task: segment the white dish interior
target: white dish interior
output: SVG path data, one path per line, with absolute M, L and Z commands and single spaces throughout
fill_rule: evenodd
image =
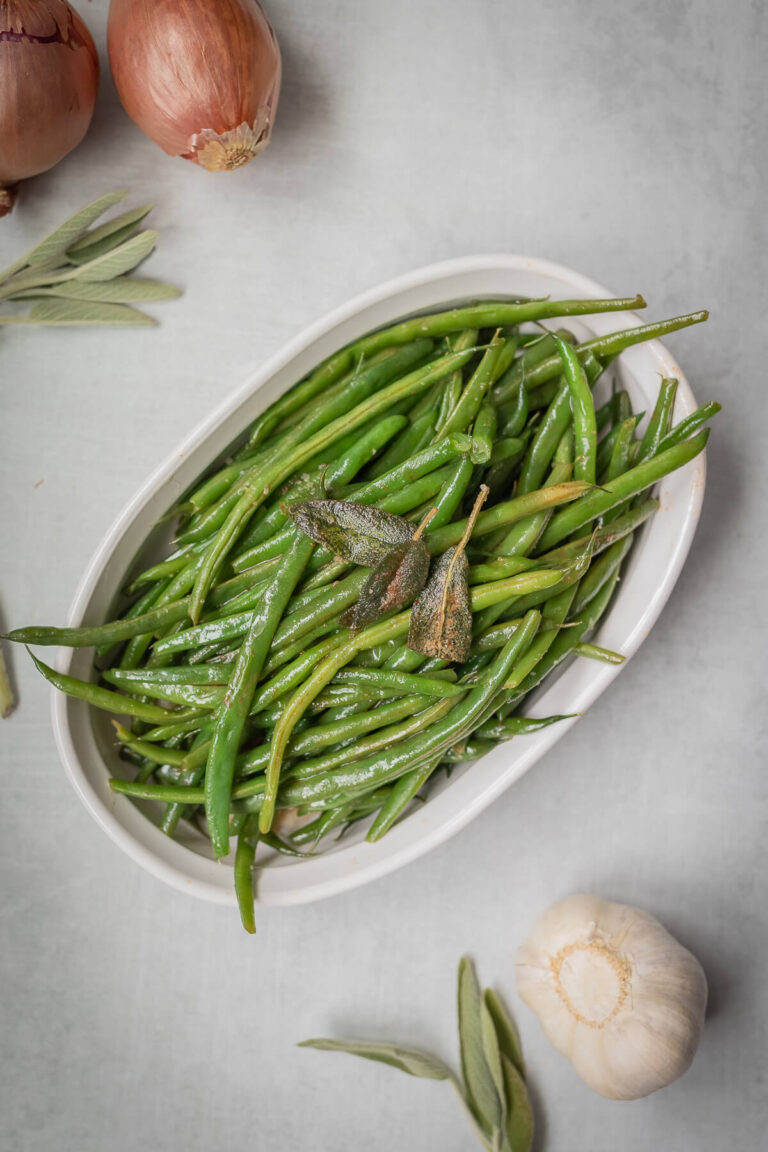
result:
M 615 294 L 563 266 L 520 256 L 497 255 L 464 258 L 421 269 L 367 292 L 308 328 L 254 374 L 150 477 L 115 523 L 83 574 L 69 617 L 70 626 L 104 621 L 139 553 L 144 553 L 158 521 L 200 475 L 238 440 L 256 416 L 329 354 L 365 333 L 413 314 L 490 298 L 549 295 L 555 298 L 609 297 Z M 322 853 L 302 861 L 269 855 L 259 876 L 257 902 L 267 905 L 295 904 L 324 897 L 379 877 L 405 864 L 454 835 L 524 773 L 577 721 L 567 720 L 501 746 L 472 765 L 457 765 L 449 780 L 442 776 L 432 789 L 428 804 L 417 806 L 377 844 L 365 843 L 363 824 L 338 843 L 325 840 Z M 87 809 L 116 843 L 144 868 L 177 888 L 222 903 L 235 903 L 230 862 L 215 863 L 206 841 L 192 830 L 171 841 L 146 817 L 152 806 L 140 805 L 109 790 L 108 775 L 126 775 L 127 765 L 117 756 L 107 715 L 56 692 L 52 703 L 57 745 L 71 782 Z M 638 534 L 612 605 L 597 634 L 597 642 L 632 657 L 655 622 L 681 570 L 697 524 L 705 481 L 704 454 L 657 486 L 662 507 Z M 614 376 L 629 391 L 634 410 L 651 410 L 662 375 L 678 377 L 675 422 L 695 409 L 694 397 L 677 364 L 658 340 L 627 350 L 598 384 L 598 397 Z M 619 672 L 621 668 L 578 658 L 538 693 L 531 714 L 584 713 Z M 644 323 L 635 313 L 608 313 L 565 322 L 581 339 Z M 58 667 L 84 679 L 92 678 L 92 649 L 64 650 Z

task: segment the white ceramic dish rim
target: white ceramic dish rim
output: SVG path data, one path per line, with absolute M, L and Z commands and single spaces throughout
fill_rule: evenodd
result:
M 480 760 L 415 815 L 403 821 L 377 844 L 357 843 L 290 866 L 264 869 L 258 882 L 258 903 L 266 905 L 296 904 L 325 897 L 379 878 L 419 857 L 457 833 L 532 766 L 576 721 L 568 720 L 529 736 L 505 766 L 504 745 Z M 258 369 L 215 410 L 148 479 L 118 517 L 87 566 L 74 597 L 67 622 L 74 627 L 83 621 L 105 566 L 125 534 L 147 505 L 172 482 L 180 461 L 205 444 L 235 411 L 283 368 L 342 325 L 379 303 L 390 302 L 392 319 L 412 312 L 394 306 L 410 290 L 431 286 L 430 301 L 416 310 L 437 309 L 462 293 L 439 294 L 440 284 L 465 276 L 527 273 L 552 279 L 575 296 L 602 298 L 612 295 L 599 284 L 563 266 L 535 258 L 505 254 L 463 257 L 417 269 L 361 294 L 305 329 Z M 168 839 L 126 798 L 95 787 L 86 772 L 73 729 L 88 706 L 54 691 L 51 713 L 58 749 L 69 779 L 87 810 L 116 844 L 143 868 L 177 889 L 218 903 L 234 904 L 230 868 L 219 865 Z M 681 521 L 662 575 L 629 632 L 621 635 L 621 652 L 632 657 L 659 615 L 681 571 L 697 525 L 705 482 L 705 460 L 703 455 L 675 475 L 675 504 Z M 611 665 L 591 663 L 577 690 L 565 689 L 566 704 L 550 701 L 551 689 L 547 691 L 547 711 L 585 712 L 621 670 Z M 652 356 L 659 372 L 679 378 L 676 417 L 684 416 L 696 406 L 693 394 L 674 359 L 658 340 L 624 354 Z M 606 331 L 644 323 L 636 314 L 624 312 L 585 318 L 591 329 Z M 58 666 L 68 671 L 78 654 L 61 650 Z M 570 678 L 567 671 L 554 686 L 555 696 L 563 697 L 561 682 Z M 492 763 L 498 772 L 478 771 Z

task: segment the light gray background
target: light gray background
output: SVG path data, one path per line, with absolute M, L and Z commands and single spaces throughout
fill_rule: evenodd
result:
M 346 1058 L 296 1050 L 303 1036 L 350 1034 L 409 1042 L 455 1059 L 454 974 L 461 953 L 475 956 L 483 981 L 498 983 L 519 1016 L 536 1100 L 541 1149 L 551 1152 L 753 1152 L 765 1134 L 765 707 L 765 285 L 764 5 L 756 0 L 629 4 L 608 0 L 510 5 L 499 0 L 273 0 L 269 9 L 284 52 L 285 77 L 274 139 L 265 155 L 236 175 L 213 176 L 162 154 L 128 121 L 115 100 L 103 51 L 107 0 L 80 5 L 101 49 L 105 72 L 95 121 L 85 144 L 52 173 L 29 184 L 13 217 L 0 223 L 3 265 L 71 211 L 112 187 L 128 186 L 133 204 L 152 199 L 162 242 L 147 271 L 185 286 L 182 301 L 156 307 L 158 330 L 0 330 L 2 610 L 7 624 L 62 621 L 81 571 L 112 520 L 155 464 L 255 366 L 308 323 L 363 288 L 429 261 L 474 252 L 523 252 L 566 262 L 622 294 L 643 291 L 654 319 L 707 305 L 712 321 L 670 342 L 701 401 L 718 397 L 726 407 L 714 430 L 703 519 L 683 576 L 651 637 L 614 686 L 548 758 L 452 842 L 392 877 L 318 905 L 259 914 L 257 938 L 246 938 L 234 913 L 185 898 L 139 870 L 96 828 L 73 794 L 57 761 L 49 720 L 49 694 L 22 651 L 12 654 L 20 708 L 0 729 L 2 772 L 2 1047 L 0 1144 L 5 1151 L 209 1152 L 227 1148 L 464 1150 L 474 1141 L 450 1089 Z M 711 984 L 711 1011 L 701 1050 L 685 1080 L 645 1101 L 618 1105 L 593 1096 L 554 1051 L 514 992 L 513 955 L 536 915 L 553 900 L 579 888 L 639 904 L 655 912 L 702 960 Z

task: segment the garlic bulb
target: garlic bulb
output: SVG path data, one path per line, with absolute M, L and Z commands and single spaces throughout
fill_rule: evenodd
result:
M 529 939 L 520 947 L 516 960 L 517 987 L 522 1000 L 534 1011 L 553 1046 L 570 1060 L 580 1077 L 597 1093 L 613 1099 L 637 1099 L 669 1084 L 688 1069 L 696 1051 L 703 1027 L 707 995 L 706 979 L 698 960 L 672 937 L 652 915 L 636 908 L 587 895 L 574 895 L 550 907 L 535 924 Z

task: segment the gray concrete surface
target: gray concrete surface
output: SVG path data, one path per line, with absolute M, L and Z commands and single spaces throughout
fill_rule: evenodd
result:
M 454 973 L 463 951 L 505 992 L 521 1024 L 545 1152 L 753 1152 L 763 1145 L 766 1124 L 765 647 L 765 145 L 765 5 L 757 0 L 629 4 L 597 0 L 511 5 L 496 0 L 274 1 L 268 6 L 284 52 L 285 81 L 273 144 L 257 163 L 232 176 L 212 176 L 164 156 L 124 117 L 111 86 L 104 52 L 107 0 L 79 6 L 94 31 L 105 67 L 97 116 L 85 144 L 52 173 L 28 185 L 15 216 L 0 223 L 3 265 L 70 211 L 112 187 L 129 187 L 133 203 L 154 200 L 161 242 L 149 273 L 185 285 L 183 301 L 155 308 L 162 325 L 153 331 L 0 331 L 1 613 L 8 624 L 62 621 L 84 564 L 121 507 L 157 462 L 259 362 L 310 321 L 359 290 L 428 261 L 475 252 L 526 252 L 565 262 L 622 293 L 643 291 L 655 318 L 707 305 L 712 321 L 671 343 L 701 400 L 718 397 L 726 408 L 714 431 L 703 519 L 682 579 L 641 654 L 562 744 L 459 837 L 391 878 L 315 906 L 260 914 L 257 938 L 246 938 L 233 912 L 186 899 L 141 871 L 98 830 L 76 799 L 59 767 L 50 726 L 48 692 L 21 651 L 12 656 L 21 705 L 0 728 L 1 996 L 0 1147 L 8 1152 L 221 1152 L 229 1148 L 453 1152 L 472 1147 L 473 1137 L 448 1087 L 404 1078 L 389 1069 L 294 1048 L 308 1034 L 353 1034 L 407 1042 L 455 1059 Z M 554 899 L 579 888 L 640 904 L 655 912 L 701 958 L 711 983 L 711 1007 L 701 1051 L 684 1080 L 644 1101 L 618 1105 L 592 1095 L 548 1043 L 514 991 L 512 956 L 535 916 Z

